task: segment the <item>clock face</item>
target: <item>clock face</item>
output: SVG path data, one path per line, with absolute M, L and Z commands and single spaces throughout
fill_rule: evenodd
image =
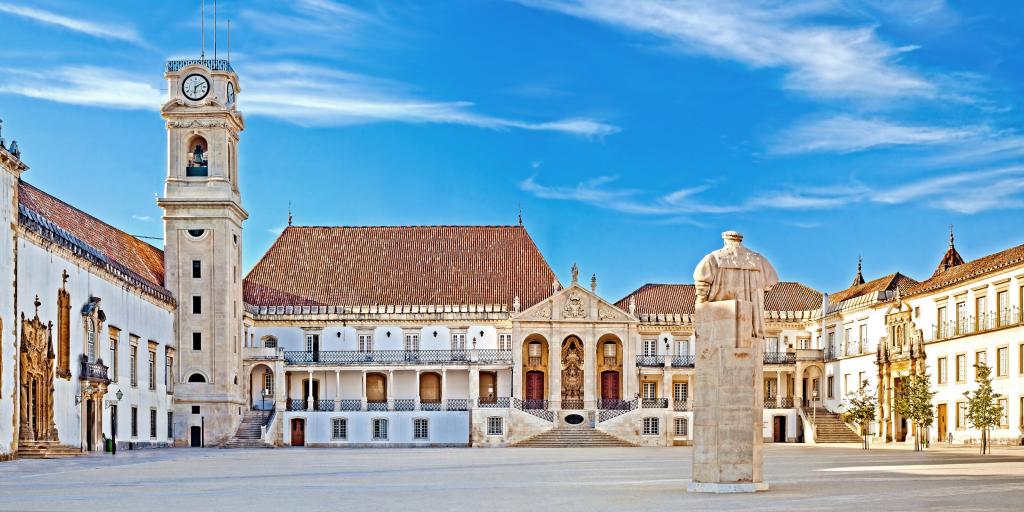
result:
M 227 87 L 227 105 L 233 105 L 235 101 L 235 90 L 233 82 L 228 82 Z
M 204 76 L 197 74 L 193 74 L 186 77 L 182 84 L 182 91 L 185 97 L 194 101 L 204 98 L 209 93 L 209 82 Z

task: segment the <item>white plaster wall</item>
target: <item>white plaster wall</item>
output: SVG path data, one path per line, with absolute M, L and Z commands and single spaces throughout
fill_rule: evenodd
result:
M 497 330 L 492 326 L 483 326 L 475 325 L 468 328 L 467 337 L 467 348 L 471 349 L 474 348 L 482 350 L 485 349 L 497 349 Z
M 381 326 L 374 329 L 373 336 L 373 350 L 404 350 L 404 339 L 403 330 L 396 326 Z
M 441 325 L 424 326 L 420 332 L 420 350 L 451 350 L 450 333 L 449 328 Z
M 418 397 L 418 391 L 417 376 L 415 371 L 395 371 L 393 375 L 393 385 L 392 396 L 397 399 L 410 399 Z
M 17 206 L 16 201 L 17 179 L 15 175 L 0 168 L 0 322 L 2 326 L 0 333 L 0 389 L 0 460 L 12 456 L 17 436 L 15 425 L 18 410 L 15 399 L 16 395 L 16 378 L 18 354 L 17 333 L 17 315 L 14 302 L 15 272 L 14 255 L 15 249 L 13 225 L 17 222 Z
M 70 260 L 49 252 L 22 238 L 18 245 L 19 256 L 18 275 L 19 314 L 24 313 L 27 319 L 34 316 L 32 301 L 38 293 L 42 304 L 39 310 L 40 320 L 57 323 L 57 292 L 61 287 L 61 274 L 65 269 L 69 274 L 67 288 L 71 297 L 71 380 L 55 379 L 54 402 L 55 421 L 61 443 L 81 447 L 83 407 L 75 404 L 75 396 L 79 391 L 79 357 L 85 352 L 85 333 L 81 313 L 82 308 L 92 296 L 101 298 L 100 307 L 108 317 L 102 331 L 97 334 L 97 356 L 110 367 L 109 327 L 116 327 L 121 330 L 118 346 L 119 374 L 116 382 L 109 386 L 105 399 L 114 399 L 118 389 L 123 392 L 118 413 L 118 441 L 167 442 L 167 413 L 170 400 L 165 387 L 165 347 L 175 343 L 172 312 L 142 297 L 139 293 L 125 289 L 122 283 L 109 281 Z M 138 388 L 130 385 L 129 334 L 138 336 Z M 156 390 L 149 390 L 148 340 L 159 343 L 156 352 Z M 138 407 L 138 437 L 130 438 L 131 406 Z M 149 437 L 150 408 L 157 408 L 157 438 Z M 103 432 L 110 437 L 110 410 L 103 410 Z M 56 331 L 53 337 L 56 353 Z
M 460 370 L 458 371 L 449 371 L 446 373 L 445 396 L 446 399 L 454 399 L 469 398 L 469 371 Z
M 267 335 L 275 337 L 278 341 L 278 346 L 288 351 L 305 351 L 305 344 L 304 331 L 300 328 L 296 327 L 278 326 L 255 326 L 250 328 L 250 332 L 257 341 Z
M 291 444 L 291 418 L 306 418 L 305 442 L 307 446 L 332 446 L 343 447 L 347 446 L 432 445 L 457 445 L 464 446 L 469 443 L 469 411 L 464 411 L 359 412 L 286 412 L 285 417 L 284 443 Z M 336 441 L 331 439 L 332 418 L 347 418 L 348 437 L 345 441 Z M 372 440 L 372 422 L 373 418 L 387 418 L 389 422 L 388 440 Z M 413 440 L 413 420 L 417 418 L 427 418 L 429 439 L 425 440 Z

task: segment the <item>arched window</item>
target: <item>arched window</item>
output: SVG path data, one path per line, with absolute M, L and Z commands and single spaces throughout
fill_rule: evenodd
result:
M 193 374 L 189 376 L 188 381 L 190 383 L 205 383 L 206 379 L 202 374 L 198 373 L 193 373 Z
M 278 341 L 276 337 L 267 335 L 262 338 L 263 346 L 265 348 L 277 348 L 278 345 Z
M 208 176 L 209 172 L 208 159 L 207 160 L 208 150 L 208 146 L 207 141 L 202 137 L 197 135 L 190 138 L 186 148 L 187 155 L 186 177 L 201 177 Z
M 272 395 L 274 391 L 274 374 L 269 371 L 265 371 L 264 374 L 264 386 L 263 386 L 266 391 L 268 395 Z

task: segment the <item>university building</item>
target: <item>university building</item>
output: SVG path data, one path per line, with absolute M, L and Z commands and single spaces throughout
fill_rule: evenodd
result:
M 676 445 L 690 443 L 696 345 L 693 324 L 695 292 L 692 284 L 646 284 L 622 298 L 601 296 L 596 276 L 586 277 L 574 266 L 564 281 L 552 270 L 524 226 L 289 226 L 243 278 L 241 253 L 246 212 L 239 189 L 238 146 L 246 122 L 235 101 L 242 90 L 238 76 L 224 59 L 167 62 L 168 101 L 160 109 L 167 128 L 168 166 L 160 206 L 164 212 L 164 249 L 158 249 L 23 181 L 28 168 L 14 142 L 0 141 L 0 288 L 0 366 L 0 459 L 100 451 L 113 442 L 120 450 L 168 446 L 427 446 Z M 868 281 L 858 271 L 850 288 L 826 295 L 794 281 L 779 282 L 766 293 L 763 369 L 764 439 L 775 442 L 857 442 L 859 438 L 840 418 L 846 397 L 866 381 L 879 398 L 878 420 L 870 429 L 877 442 L 907 442 L 915 427 L 893 411 L 894 398 L 909 375 L 926 371 L 934 381 L 937 421 L 926 434 L 934 442 L 973 443 L 981 437 L 966 421 L 963 392 L 975 388 L 975 362 L 992 366 L 1006 419 L 992 437 L 1007 444 L 1020 442 L 1024 420 L 1024 245 L 965 262 L 951 239 L 933 275 L 920 281 L 898 273 Z M 679 274 L 688 278 L 693 265 L 684 265 Z

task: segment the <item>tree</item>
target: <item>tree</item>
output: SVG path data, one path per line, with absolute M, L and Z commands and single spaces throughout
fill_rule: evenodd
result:
M 868 429 L 871 422 L 875 420 L 877 408 L 877 396 L 868 390 L 868 381 L 864 380 L 856 393 L 850 393 L 845 401 L 844 406 L 847 410 L 844 415 L 844 421 L 855 424 L 860 428 L 863 439 L 863 449 L 869 449 L 868 437 L 869 433 Z
M 991 453 L 989 434 L 992 428 L 997 427 L 1002 423 L 1003 411 L 997 400 L 1003 395 L 993 392 L 992 386 L 991 369 L 985 364 L 980 362 L 975 365 L 978 388 L 972 393 L 968 391 L 963 393 L 967 400 L 967 420 L 976 428 L 980 429 L 982 433 L 981 454 Z
M 922 434 L 934 421 L 934 416 L 933 396 L 938 393 L 931 390 L 931 379 L 929 374 L 911 374 L 904 382 L 901 391 L 895 395 L 894 411 L 913 422 L 915 426 L 915 451 L 922 451 Z

